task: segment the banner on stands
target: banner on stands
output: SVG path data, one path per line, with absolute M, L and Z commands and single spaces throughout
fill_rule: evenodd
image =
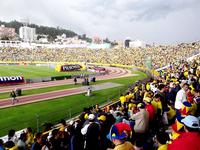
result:
M 60 72 L 73 71 L 77 71 L 82 69 L 82 66 L 78 64 L 69 64 L 65 65 L 59 65 L 56 67 L 56 71 Z

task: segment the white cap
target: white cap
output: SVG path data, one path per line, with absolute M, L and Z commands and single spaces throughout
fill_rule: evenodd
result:
M 66 127 L 64 131 L 67 132 L 68 132 L 68 129 Z
M 49 132 L 48 137 L 47 135 L 48 142 L 52 136 L 52 132 Z
M 187 116 L 183 119 L 180 121 L 185 124 L 184 125 L 190 128 L 199 128 L 200 127 L 199 124 L 199 119 L 198 118 L 194 116 L 189 115 Z
M 94 120 L 95 119 L 95 115 L 94 114 L 90 114 L 88 118 L 90 120 Z
M 113 114 L 114 114 L 114 110 L 110 110 L 110 113 Z
M 74 121 L 72 119 L 69 123 L 69 125 L 73 125 L 74 123 Z
M 173 87 L 175 83 L 173 82 L 171 82 L 169 86 L 171 87 L 169 88 L 173 88 Z

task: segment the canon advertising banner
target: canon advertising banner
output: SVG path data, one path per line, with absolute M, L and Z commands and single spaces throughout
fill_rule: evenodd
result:
M 0 77 L 0 85 L 6 85 L 19 84 L 24 83 L 24 77 L 20 76 L 11 76 L 7 77 L 9 76 L 3 76 L 5 77 Z

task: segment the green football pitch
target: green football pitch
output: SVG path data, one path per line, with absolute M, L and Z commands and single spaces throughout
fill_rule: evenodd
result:
M 61 76 L 69 75 L 84 74 L 89 74 L 89 72 L 85 71 L 81 71 L 63 72 L 56 72 L 53 68 L 42 66 L 27 66 L 9 65 L 4 65 L 0 66 L 0 76 L 22 76 L 26 78 L 31 78 L 44 77 Z

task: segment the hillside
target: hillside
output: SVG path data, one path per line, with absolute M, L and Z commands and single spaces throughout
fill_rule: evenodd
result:
M 48 39 L 52 40 L 50 39 L 55 39 L 57 35 L 61 35 L 61 34 L 65 33 L 67 37 L 72 37 L 78 34 L 76 34 L 76 33 L 70 30 L 68 30 L 60 28 L 50 27 L 46 26 L 42 26 L 35 24 L 30 24 L 27 26 L 31 27 L 36 28 L 36 34 L 42 34 L 49 35 L 48 38 Z M 16 33 L 19 34 L 19 29 L 22 25 L 23 27 L 23 23 L 17 21 L 5 22 L 0 21 L 0 25 L 5 25 L 6 27 L 10 27 L 15 28 Z

